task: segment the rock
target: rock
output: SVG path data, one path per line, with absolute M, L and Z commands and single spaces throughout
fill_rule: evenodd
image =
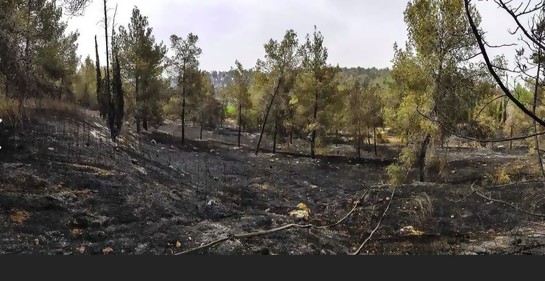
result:
M 105 255 L 107 255 L 113 252 L 114 251 L 111 247 L 107 247 L 107 248 L 102 249 L 102 253 Z

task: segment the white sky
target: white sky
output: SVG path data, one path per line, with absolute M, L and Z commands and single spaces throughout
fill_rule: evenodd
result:
M 201 68 L 205 70 L 229 70 L 237 58 L 247 68 L 254 66 L 258 58 L 263 58 L 264 54 L 263 44 L 271 38 L 280 40 L 287 29 L 293 29 L 297 32 L 301 43 L 307 33 L 312 33 L 314 24 L 323 33 L 329 52 L 329 63 L 350 67 L 391 67 L 394 41 L 403 46 L 406 39 L 406 28 L 403 15 L 408 0 L 214 0 L 109 0 L 110 17 L 117 2 L 119 6 L 116 23 L 126 25 L 129 21 L 132 9 L 135 5 L 139 7 L 143 15 L 147 16 L 157 41 L 163 41 L 168 47 L 170 34 L 176 34 L 184 37 L 191 31 L 199 36 L 199 45 L 203 50 L 201 58 Z M 100 22 L 103 13 L 102 0 L 94 0 L 83 16 L 69 19 L 69 30 L 79 29 L 80 34 L 78 54 L 85 58 L 88 54 L 94 59 L 94 36 L 103 37 L 104 30 Z M 501 44 L 511 42 L 515 39 L 507 33 L 507 28 L 513 28 L 513 21 L 492 1 L 477 1 L 477 6 L 483 18 L 482 27 L 489 32 L 486 37 L 491 44 Z M 514 52 L 510 50 L 503 50 L 509 60 L 512 60 Z M 491 50 L 492 55 L 498 52 Z M 99 47 L 103 45 L 99 39 Z

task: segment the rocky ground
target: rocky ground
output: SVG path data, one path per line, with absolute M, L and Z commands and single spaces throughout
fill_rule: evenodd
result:
M 381 145 L 378 158 L 368 153 L 360 160 L 339 154 L 313 160 L 303 155 L 305 151 L 296 143 L 287 153 L 285 148 L 275 155 L 267 152 L 254 156 L 255 135 L 245 134 L 242 148 L 237 148 L 234 130 L 205 131 L 204 140 L 198 142 L 198 128 L 189 128 L 187 144 L 181 145 L 179 123 L 170 123 L 153 132 L 137 135 L 127 129 L 117 145 L 108 140 L 107 131 L 93 112 L 65 115 L 40 112 L 22 128 L 0 127 L 0 254 L 49 254 L 69 255 L 92 254 L 176 254 L 231 235 L 270 229 L 293 223 L 321 226 L 333 224 L 353 210 L 343 222 L 331 227 L 292 228 L 261 236 L 233 239 L 193 253 L 205 254 L 346 254 L 355 251 L 377 225 L 386 207 L 391 206 L 373 236 L 362 249 L 362 254 L 541 254 L 544 248 L 545 223 L 539 213 L 545 213 L 543 182 L 533 181 L 525 151 L 498 151 L 481 148 L 450 148 L 447 152 L 448 165 L 442 174 L 433 177 L 434 183 L 413 183 L 396 188 L 392 197 L 392 188 L 386 185 L 386 167 L 392 162 L 397 150 L 395 146 Z M 524 182 L 518 184 L 490 185 L 498 170 L 510 168 L 510 182 Z M 306 221 L 289 215 L 301 202 L 308 208 Z M 484 199 L 481 195 L 509 202 L 512 206 Z M 266 140 L 263 147 L 270 147 L 270 141 Z M 480 195 L 472 193 L 472 184 Z

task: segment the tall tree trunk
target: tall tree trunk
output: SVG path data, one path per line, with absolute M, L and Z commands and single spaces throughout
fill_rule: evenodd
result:
M 276 152 L 277 142 L 277 138 L 278 122 L 278 117 L 275 117 L 275 121 L 273 137 L 273 154 L 277 153 Z
M 533 109 L 532 113 L 535 115 L 536 113 L 540 83 L 540 79 L 539 79 L 541 72 L 541 48 L 539 48 L 538 53 L 538 61 L 536 78 L 535 83 L 534 96 L 533 105 Z M 541 157 L 540 145 L 539 143 L 538 128 L 536 120 L 534 120 L 533 124 L 534 128 L 534 132 L 537 134 L 534 137 L 535 146 L 535 150 L 537 155 L 538 163 L 542 177 L 545 177 L 545 170 L 543 166 L 543 161 Z
M 428 134 L 422 143 L 418 159 L 419 173 L 419 180 L 420 182 L 424 182 L 425 178 L 425 161 L 427 150 L 429 144 L 431 139 L 431 135 L 429 134 Z
M 369 145 L 370 148 L 371 144 L 371 134 L 369 133 L 370 129 L 368 127 L 366 131 L 367 135 L 367 142 L 368 140 L 367 144 Z
M 293 127 L 290 131 L 289 138 L 290 138 L 289 140 L 289 144 L 292 145 L 293 145 Z
M 135 105 L 136 109 L 135 116 L 136 125 L 137 133 L 139 134 L 141 130 L 140 127 L 140 120 L 141 114 L 139 94 L 139 77 L 137 72 L 135 75 Z M 135 68 L 136 70 L 136 65 Z
M 203 138 L 203 121 L 204 123 L 203 111 L 201 111 L 200 118 L 200 140 L 204 139 Z
M 64 76 L 65 75 L 61 76 L 61 86 L 59 87 L 58 96 L 58 100 L 61 101 L 62 97 L 63 90 L 64 80 Z
M 275 98 L 278 92 L 280 85 L 282 82 L 282 78 L 281 76 L 278 80 L 273 92 L 273 94 L 267 108 L 263 123 L 261 127 L 261 131 L 259 139 L 257 144 L 256 147 L 255 155 L 258 155 L 260 146 L 265 129 L 265 128 L 269 114 Z
M 356 144 L 358 159 L 361 159 L 361 149 L 362 143 L 361 130 L 359 127 L 356 132 Z
M 510 138 L 514 137 L 513 136 L 513 125 L 511 125 L 510 128 Z M 513 142 L 512 138 L 509 142 L 509 149 L 512 150 L 513 146 Z
M 242 146 L 241 145 L 241 135 L 242 117 L 242 106 L 241 97 L 239 96 L 238 121 L 238 147 Z
M 314 159 L 315 159 L 315 153 L 316 133 L 317 118 L 318 108 L 318 97 L 319 99 L 318 89 L 315 93 L 314 106 L 313 119 L 314 123 L 314 127 L 312 132 L 311 143 L 311 158 Z
M 222 102 L 222 112 L 220 122 L 220 128 L 223 128 L 224 124 L 225 114 L 225 108 L 226 106 L 224 102 Z
M 186 98 L 186 92 L 185 94 L 186 88 L 185 82 L 186 78 L 186 69 L 185 64 L 183 68 L 182 87 L 182 112 L 181 116 L 182 122 L 182 145 L 185 145 L 185 116 Z
M 30 40 L 31 24 L 30 26 L 31 18 L 31 12 L 32 0 L 28 0 L 27 22 L 28 26 L 26 31 L 25 58 L 25 59 L 27 75 L 30 75 L 30 66 L 31 62 L 30 53 Z M 22 116 L 24 112 L 23 113 L 24 107 L 24 102 L 26 98 L 27 91 L 29 91 L 29 86 L 28 78 L 26 84 L 25 83 L 26 88 L 19 94 L 19 112 Z M 24 122 L 20 123 L 23 127 L 24 123 Z
M 145 110 L 143 115 L 142 126 L 145 131 L 148 131 L 148 114 L 146 110 Z
M 104 10 L 105 32 L 106 58 L 106 88 L 108 107 L 108 122 L 110 130 L 112 141 L 116 142 L 115 141 L 115 127 L 114 112 L 112 99 L 110 83 L 110 72 L 109 55 L 110 57 L 109 48 L 108 28 L 107 5 L 107 0 L 104 0 Z
M 377 149 L 377 142 L 376 127 L 373 127 L 373 132 L 374 146 L 374 150 L 375 156 L 378 156 Z

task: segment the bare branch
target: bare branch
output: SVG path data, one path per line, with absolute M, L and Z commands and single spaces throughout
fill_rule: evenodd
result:
M 488 56 L 486 48 L 482 42 L 482 38 L 475 23 L 472 15 L 470 9 L 470 0 L 464 0 L 466 12 L 471 29 L 472 29 L 482 53 L 484 59 L 491 74 L 504 93 L 506 94 L 513 103 L 527 115 L 529 116 L 541 125 L 545 127 L 545 122 L 534 114 L 528 109 L 518 100 L 514 97 L 510 91 L 504 84 L 494 69 L 490 60 Z
M 362 243 L 355 252 L 349 254 L 352 255 L 358 255 L 363 248 L 366 244 L 372 237 L 376 231 L 377 231 L 386 215 L 393 201 L 395 193 L 395 187 L 394 187 L 391 194 L 389 203 L 388 204 L 383 213 L 376 226 L 371 232 L 369 235 Z

